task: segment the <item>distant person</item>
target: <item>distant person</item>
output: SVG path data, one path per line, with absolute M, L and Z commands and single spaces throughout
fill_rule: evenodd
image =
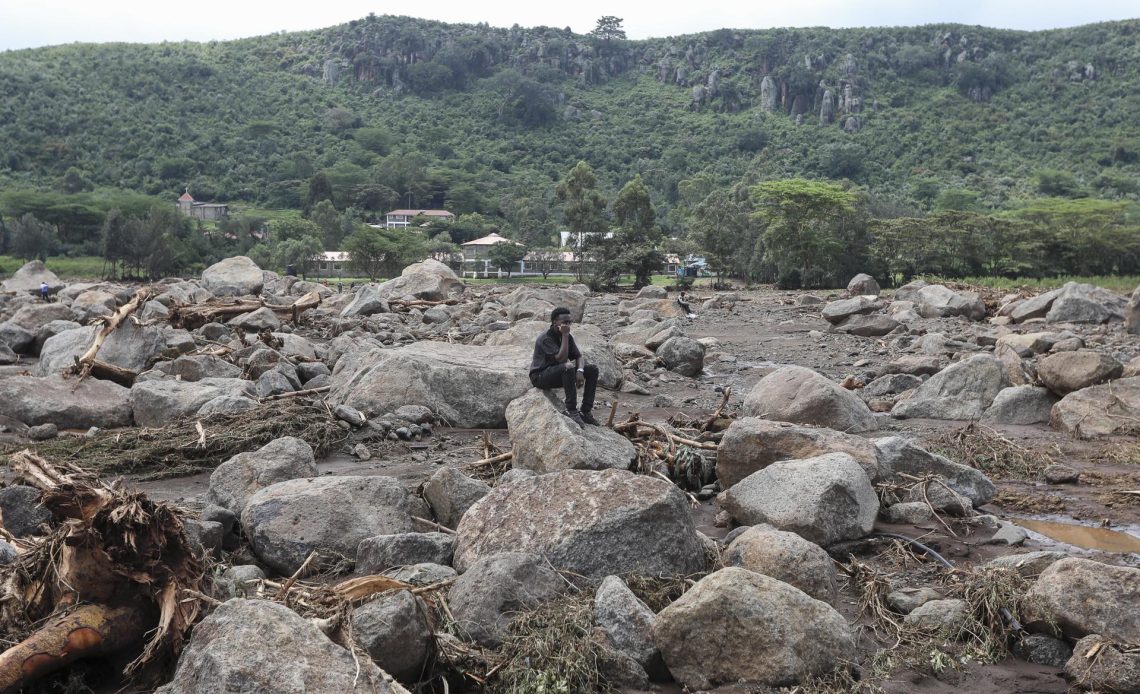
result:
M 50 287 L 46 281 L 42 281 L 40 287 L 40 293 L 41 299 L 45 302 L 50 302 Z
M 529 375 L 530 381 L 534 387 L 544 390 L 554 389 L 560 386 L 564 389 L 565 403 L 564 414 L 581 427 L 598 424 L 592 414 L 599 371 L 596 365 L 586 364 L 571 334 L 572 319 L 568 308 L 558 307 L 551 312 L 551 327 L 539 335 L 536 340 Z M 577 388 L 584 386 L 580 411 L 577 402 Z

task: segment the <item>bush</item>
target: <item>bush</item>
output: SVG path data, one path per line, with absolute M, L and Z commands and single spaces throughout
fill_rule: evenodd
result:
M 783 290 L 800 289 L 802 285 L 801 271 L 798 269 L 787 270 L 780 274 L 777 281 L 777 287 Z

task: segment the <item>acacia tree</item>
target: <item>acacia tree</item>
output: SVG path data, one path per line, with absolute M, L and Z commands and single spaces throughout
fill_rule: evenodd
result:
M 510 278 L 514 265 L 520 261 L 526 256 L 527 250 L 525 246 L 514 242 L 508 241 L 494 244 L 488 251 L 488 258 L 498 269 L 507 271 L 507 278 Z
M 760 236 L 760 226 L 755 223 L 751 216 L 753 210 L 743 187 L 736 190 L 726 189 L 712 190 L 695 208 L 688 224 L 716 273 L 749 280 L 758 279 L 761 274 L 764 246 Z
M 561 264 L 562 252 L 560 249 L 551 247 L 543 247 L 532 251 L 528 263 L 541 273 L 544 280 Z
M 620 255 L 624 267 L 635 274 L 635 288 L 641 288 L 651 283 L 652 273 L 661 267 L 662 255 L 657 248 L 661 235 L 656 223 L 656 215 L 650 199 L 649 192 L 639 174 L 623 187 L 613 202 L 613 210 L 618 229 L 616 236 L 617 246 L 622 249 Z
M 588 35 L 604 40 L 622 40 L 626 39 L 626 33 L 622 27 L 623 19 L 615 16 L 607 16 L 600 17 L 597 21 L 596 26 Z
M 577 267 L 578 280 L 582 279 L 586 255 L 593 249 L 604 245 L 608 224 L 605 217 L 606 199 L 595 189 L 596 177 L 591 167 L 585 161 L 579 161 L 556 188 L 556 194 L 559 200 L 563 202 L 563 219 L 571 233 Z
M 250 250 L 250 257 L 263 266 L 270 265 L 277 268 L 283 269 L 291 265 L 298 269 L 303 278 L 312 263 L 322 252 L 321 229 L 311 221 L 299 218 L 286 218 L 272 223 L 270 227 L 270 241 L 266 244 L 259 245 Z
M 774 264 L 782 278 L 798 274 L 802 277 L 834 275 L 838 271 L 842 257 L 846 251 L 845 226 L 855 209 L 856 197 L 835 184 L 801 179 L 789 179 L 765 182 L 751 187 L 751 195 L 758 208 L 753 217 L 764 226 L 765 260 Z
M 55 251 L 59 244 L 58 232 L 55 225 L 42 221 L 30 213 L 26 213 L 14 225 L 11 233 L 10 250 L 11 254 L 25 260 L 39 259 L 43 261 Z

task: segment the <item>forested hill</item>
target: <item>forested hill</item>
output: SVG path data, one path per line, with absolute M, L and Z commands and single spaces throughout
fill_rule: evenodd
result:
M 1136 198 L 1140 158 L 1140 20 L 1041 32 L 1020 32 L 953 25 L 908 28 L 731 30 L 629 42 L 615 24 L 582 36 L 565 29 L 454 25 L 405 17 L 371 16 L 328 29 L 212 43 L 76 44 L 0 53 L 0 187 L 77 191 L 111 187 L 174 198 L 188 186 L 197 199 L 301 209 L 314 186 L 331 186 L 336 208 L 380 211 L 391 206 L 438 207 L 502 217 L 506 228 L 556 223 L 555 185 L 579 159 L 590 163 L 609 194 L 641 173 L 665 228 L 683 227 L 683 212 L 714 190 L 738 183 L 793 176 L 850 180 L 866 189 L 879 206 L 914 214 L 935 208 L 1008 209 L 1037 194 Z

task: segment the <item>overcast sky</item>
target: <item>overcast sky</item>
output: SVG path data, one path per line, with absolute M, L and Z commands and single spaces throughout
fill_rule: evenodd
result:
M 146 0 L 0 0 L 0 50 L 77 42 L 139 42 L 220 40 L 327 27 L 363 17 L 369 13 L 407 15 L 458 23 L 486 22 L 494 26 L 568 26 L 578 34 L 591 30 L 600 15 L 619 15 L 630 39 L 676 35 L 722 28 L 766 28 L 786 26 L 900 26 L 947 22 L 1027 30 L 1064 27 L 1140 16 L 1140 4 L 1133 0 L 786 0 L 689 0 L 674 7 L 657 1 L 579 0 L 573 2 L 437 0 L 398 3 L 387 0 L 278 0 L 272 3 L 243 0 L 193 0 L 186 2 Z

